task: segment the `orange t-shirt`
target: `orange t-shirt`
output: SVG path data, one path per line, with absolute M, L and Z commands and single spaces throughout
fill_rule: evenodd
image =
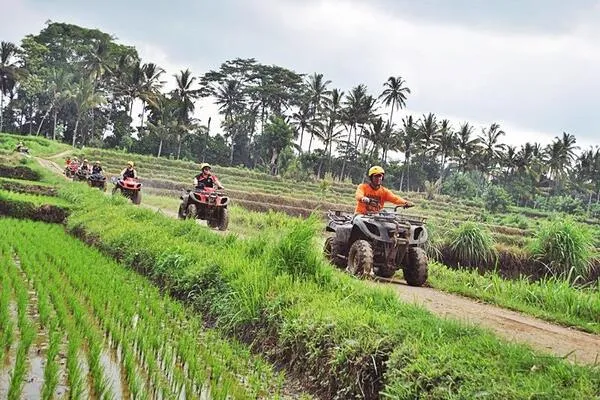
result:
M 398 205 L 403 205 L 407 203 L 406 200 L 394 194 L 388 189 L 382 186 L 377 189 L 373 189 L 369 183 L 363 183 L 358 186 L 356 192 L 355 197 L 357 201 L 357 205 L 355 211 L 358 214 L 365 214 L 369 212 L 378 212 L 383 208 L 386 201 Z M 377 205 L 372 205 L 364 203 L 360 200 L 365 196 L 376 200 L 380 203 Z

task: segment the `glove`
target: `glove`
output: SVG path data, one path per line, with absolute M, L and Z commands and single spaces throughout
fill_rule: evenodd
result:
M 411 202 L 407 202 L 404 206 L 404 208 L 408 208 L 416 206 L 415 205 L 415 204 Z
M 369 202 L 370 204 L 371 199 L 368 197 L 365 196 L 361 198 L 361 202 L 364 203 L 368 204 Z

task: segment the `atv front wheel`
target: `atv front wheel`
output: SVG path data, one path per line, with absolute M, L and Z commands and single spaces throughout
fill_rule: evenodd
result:
M 340 259 L 337 255 L 339 252 L 335 241 L 335 237 L 328 237 L 325 242 L 324 247 L 324 254 L 328 261 L 333 265 L 339 268 L 344 268 L 345 264 L 344 260 Z
M 376 275 L 385 278 L 392 278 L 395 274 L 397 270 L 396 268 L 381 265 L 377 270 L 377 271 Z
M 187 218 L 186 217 L 184 213 L 184 205 L 182 204 L 179 205 L 178 214 L 178 218 L 183 220 L 183 219 Z
M 403 267 L 404 278 L 409 286 L 422 286 L 427 281 L 428 275 L 428 259 L 426 253 L 422 248 L 416 247 L 409 247 L 405 259 L 406 261 Z
M 197 217 L 198 210 L 196 205 L 194 204 L 189 204 L 187 209 L 187 213 L 186 218 L 189 219 L 196 219 Z
M 367 275 L 371 275 L 373 272 L 373 251 L 370 243 L 365 240 L 356 240 L 352 245 L 349 251 L 347 270 L 355 276 L 360 277 Z
M 228 209 L 227 208 L 223 208 L 222 210 L 220 219 L 217 226 L 220 231 L 224 231 L 227 229 L 229 221 Z
M 141 204 L 141 197 L 142 199 L 141 191 L 137 190 L 133 195 L 132 193 L 131 199 L 133 203 L 134 204 L 138 205 Z

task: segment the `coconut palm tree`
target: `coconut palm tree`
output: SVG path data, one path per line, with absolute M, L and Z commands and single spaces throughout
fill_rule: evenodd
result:
M 332 92 L 327 88 L 331 81 L 329 80 L 325 80 L 323 74 L 315 73 L 309 77 L 307 83 L 307 90 L 309 102 L 309 112 L 313 127 L 316 126 L 316 122 L 320 119 L 320 115 L 324 98 Z M 310 154 L 315 130 L 311 130 L 311 133 L 308 150 L 308 154 Z M 302 144 L 302 137 L 300 141 L 300 147 Z
M 500 137 L 505 135 L 505 133 L 497 123 L 492 123 L 488 129 L 482 129 L 482 133 L 479 137 L 483 147 L 482 151 L 487 165 L 483 166 L 490 177 L 498 163 L 502 158 L 503 151 L 505 150 L 505 144 L 499 143 Z
M 76 121 L 73 134 L 72 142 L 72 146 L 75 147 L 78 127 L 82 117 L 89 111 L 102 104 L 107 100 L 99 93 L 95 91 L 94 83 L 88 79 L 82 79 L 73 87 L 71 96 L 76 110 Z M 83 136 L 82 143 L 85 139 L 85 136 Z
M 457 140 L 457 158 L 459 171 L 465 171 L 467 167 L 470 156 L 477 153 L 479 149 L 480 142 L 480 138 L 471 138 L 473 132 L 473 128 L 467 121 L 460 126 L 459 130 L 456 134 Z
M 392 124 L 394 110 L 397 108 L 401 109 L 406 107 L 407 94 L 411 94 L 411 90 L 405 86 L 406 82 L 400 76 L 396 77 L 390 76 L 387 81 L 383 85 L 385 88 L 379 97 L 385 106 L 391 107 L 391 109 L 388 121 L 388 124 L 391 128 Z
M 173 97 L 179 104 L 177 116 L 182 123 L 189 123 L 190 115 L 195 109 L 194 101 L 199 97 L 199 89 L 193 89 L 192 86 L 197 77 L 193 77 L 189 69 L 186 69 L 175 75 L 176 81 L 176 87 L 172 93 Z

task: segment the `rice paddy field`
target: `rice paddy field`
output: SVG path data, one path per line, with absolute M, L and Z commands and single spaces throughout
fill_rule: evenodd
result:
M 600 367 L 548 356 L 522 344 L 508 342 L 483 329 L 435 316 L 422 307 L 402 302 L 390 289 L 373 287 L 332 268 L 322 256 L 323 226 L 322 212 L 328 209 L 352 209 L 355 185 L 334 183 L 296 183 L 242 169 L 213 167 L 233 201 L 228 232 L 216 232 L 198 223 L 174 219 L 182 189 L 189 188 L 198 166 L 193 163 L 88 149 L 71 154 L 102 161 L 109 174 L 119 173 L 126 161 L 134 159 L 143 185 L 142 208 L 118 196 L 110 196 L 79 183 L 69 182 L 41 167 L 35 160 L 0 153 L 0 384 L 0 398 L 114 398 L 141 399 L 188 398 L 457 399 L 563 399 L 600 398 Z M 536 267 L 522 260 L 532 260 L 539 238 L 553 217 L 536 210 L 513 209 L 502 215 L 488 215 L 477 202 L 451 202 L 442 196 L 428 201 L 419 193 L 401 194 L 419 204 L 410 213 L 428 216 L 433 240 L 429 253 L 438 259 L 430 263 L 429 286 L 482 300 L 593 333 L 600 333 L 600 285 L 590 277 L 581 285 L 562 278 L 536 275 L 534 280 L 520 275 Z M 598 236 L 593 221 L 575 220 L 568 222 L 589 232 L 590 260 L 594 260 Z M 456 242 L 484 240 L 489 244 L 490 253 L 472 251 L 476 246 L 457 247 Z M 65 149 L 40 144 L 40 149 L 54 149 L 43 154 L 61 165 Z M 38 216 L 61 214 L 50 221 Z

